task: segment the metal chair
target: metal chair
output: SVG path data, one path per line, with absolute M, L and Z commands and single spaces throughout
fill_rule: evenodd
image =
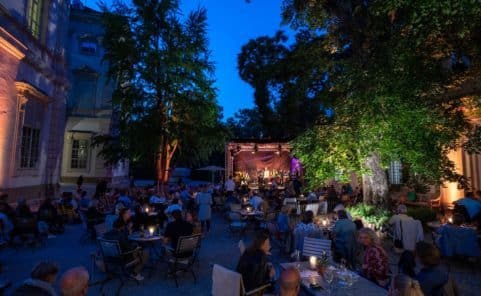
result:
M 236 212 L 230 212 L 228 216 L 229 222 L 229 230 L 231 234 L 238 232 L 239 234 L 243 234 L 247 226 L 247 224 L 242 217 L 240 213 Z
M 97 239 L 99 246 L 100 252 L 104 266 L 107 278 L 98 282 L 90 284 L 92 285 L 101 284 L 100 294 L 104 295 L 103 290 L 106 283 L 119 278 L 120 284 L 115 295 L 119 295 L 121 289 L 127 279 L 133 280 L 139 285 L 139 281 L 132 279 L 129 275 L 129 270 L 133 268 L 136 265 L 140 263 L 140 259 L 135 254 L 140 251 L 139 247 L 128 252 L 122 252 L 118 241 L 114 240 L 108 240 L 101 238 Z
M 201 234 L 195 234 L 195 235 L 179 237 L 176 249 L 170 253 L 170 258 L 167 259 L 168 269 L 168 275 L 173 277 L 177 288 L 178 286 L 178 281 L 177 274 L 180 272 L 191 272 L 195 282 L 198 280 L 193 269 L 193 264 L 197 261 L 200 248 Z
M 331 257 L 331 250 L 332 242 L 331 240 L 314 238 L 308 237 L 304 237 L 304 242 L 303 246 L 302 255 L 306 257 L 312 256 L 321 257 L 324 253 L 329 257 Z

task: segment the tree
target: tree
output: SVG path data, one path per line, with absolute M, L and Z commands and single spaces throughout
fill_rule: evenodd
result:
M 105 52 L 104 58 L 109 64 L 109 77 L 117 82 L 112 99 L 114 109 L 118 117 L 118 129 L 112 136 L 100 138 L 97 142 L 103 145 L 102 153 L 110 162 L 125 158 L 135 161 L 155 158 L 157 179 L 160 184 L 167 181 L 171 162 L 175 154 L 179 158 L 193 162 L 204 159 L 217 147 L 222 145 L 225 131 L 220 122 L 221 110 L 216 101 L 213 75 L 214 67 L 211 61 L 206 34 L 207 23 L 206 10 L 202 8 L 191 12 L 186 18 L 182 19 L 178 0 L 134 0 L 130 6 L 116 0 L 111 9 L 103 4 L 105 28 L 104 44 Z
M 284 0 L 283 5 L 283 18 L 295 28 L 305 28 L 326 32 L 322 46 L 323 52 L 317 57 L 325 63 L 326 76 L 333 102 L 334 116 L 331 124 L 314 128 L 297 139 L 293 149 L 307 167 L 307 174 L 312 184 L 320 183 L 330 178 L 355 171 L 363 175 L 365 199 L 369 202 L 384 203 L 388 192 L 385 169 L 392 160 L 400 160 L 409 165 L 411 174 L 437 184 L 444 181 L 457 181 L 464 186 L 468 186 L 465 178 L 455 172 L 453 162 L 448 159 L 449 151 L 460 146 L 462 139 L 476 134 L 465 111 L 468 106 L 466 96 L 478 108 L 481 91 L 480 75 L 481 55 L 481 2 L 477 0 L 449 1 L 366 1 Z
M 240 77 L 254 88 L 254 98 L 256 108 L 262 127 L 262 135 L 267 138 L 274 138 L 289 139 L 311 127 L 323 112 L 325 107 L 321 104 L 323 95 L 326 93 L 324 87 L 324 69 L 318 63 L 318 59 L 312 59 L 318 50 L 316 45 L 323 39 L 317 35 L 302 30 L 296 37 L 296 42 L 290 47 L 287 43 L 287 36 L 279 30 L 273 37 L 264 36 L 253 39 L 243 46 L 238 57 L 238 67 Z M 305 64 L 306 60 L 313 61 Z

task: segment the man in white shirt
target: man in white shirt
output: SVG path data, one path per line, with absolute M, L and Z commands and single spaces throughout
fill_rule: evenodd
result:
M 232 176 L 229 176 L 229 178 L 225 183 L 225 188 L 227 195 L 228 196 L 232 195 L 235 190 L 235 183 L 232 179 Z
M 178 198 L 174 198 L 171 203 L 164 212 L 164 213 L 168 215 L 172 213 L 173 211 L 178 210 L 182 212 L 182 205 L 179 204 L 179 202 Z

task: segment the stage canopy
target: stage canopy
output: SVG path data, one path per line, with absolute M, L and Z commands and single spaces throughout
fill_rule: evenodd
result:
M 279 141 L 251 139 L 249 140 L 234 140 L 227 143 L 225 148 L 226 162 L 226 177 L 233 176 L 236 182 L 242 184 L 246 184 L 253 187 L 270 184 L 273 180 L 280 186 L 288 179 L 290 175 L 299 175 L 303 173 L 299 161 L 291 156 L 291 148 L 290 143 Z

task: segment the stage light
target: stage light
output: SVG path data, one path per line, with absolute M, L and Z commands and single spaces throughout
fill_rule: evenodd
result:
M 282 145 L 279 144 L 278 146 L 278 150 L 276 152 L 277 155 L 280 155 L 282 152 Z
M 258 152 L 258 146 L 259 145 L 255 144 L 253 149 L 252 154 L 256 154 L 254 153 Z

